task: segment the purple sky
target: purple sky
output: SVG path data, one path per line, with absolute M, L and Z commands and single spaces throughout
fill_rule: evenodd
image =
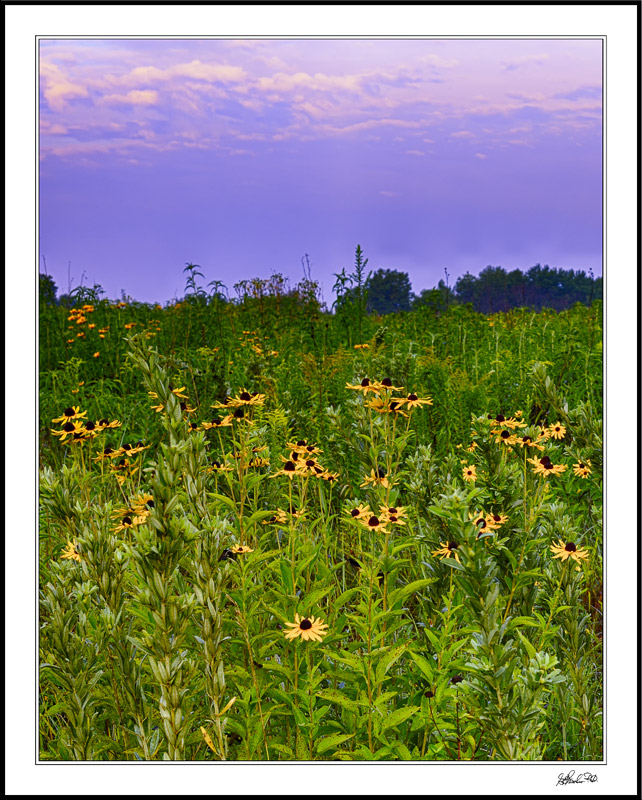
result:
M 313 277 L 321 282 L 326 301 L 332 300 L 333 273 L 352 266 L 355 244 L 360 243 L 371 267 L 406 270 L 416 292 L 436 284 L 447 266 L 452 282 L 467 271 L 477 273 L 489 264 L 525 270 L 537 262 L 555 267 L 602 270 L 602 41 L 596 40 L 73 40 L 40 41 L 40 252 L 61 293 L 68 290 L 68 261 L 76 287 L 84 270 L 86 284 L 100 283 L 111 298 L 124 291 L 138 300 L 163 302 L 184 293 L 183 267 L 188 260 L 200 265 L 206 281 L 221 279 L 231 291 L 235 282 L 280 271 L 294 283 L 302 277 L 301 256 L 309 253 Z

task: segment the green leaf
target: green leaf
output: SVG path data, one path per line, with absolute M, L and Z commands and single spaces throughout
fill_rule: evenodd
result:
M 415 713 L 421 709 L 415 705 L 403 708 L 397 709 L 384 719 L 381 725 L 381 730 L 384 731 L 390 728 L 401 724 L 408 719 Z
M 316 748 L 317 756 L 335 747 L 354 736 L 354 734 L 344 734 L 338 733 L 322 738 L 317 744 Z
M 283 585 L 288 595 L 293 595 L 294 593 L 293 587 L 292 574 L 290 566 L 284 559 L 279 562 L 280 569 Z
M 236 504 L 231 498 L 212 492 L 208 492 L 208 496 L 214 499 L 230 508 L 231 510 L 236 511 Z
M 359 704 L 355 701 L 349 698 L 338 690 L 330 689 L 326 689 L 317 693 L 317 697 L 327 700 L 351 711 L 357 711 L 359 708 Z
M 412 582 L 403 587 L 390 592 L 389 597 L 389 603 L 391 607 L 399 601 L 404 599 L 408 595 L 414 592 L 419 591 L 437 580 L 431 577 L 430 579 L 423 579 Z
M 409 651 L 410 656 L 417 665 L 426 679 L 432 684 L 434 677 L 434 668 L 430 661 L 423 656 L 412 651 Z
M 393 648 L 383 655 L 376 668 L 376 672 L 375 676 L 377 685 L 381 682 L 392 665 L 400 658 L 408 644 L 404 643 Z

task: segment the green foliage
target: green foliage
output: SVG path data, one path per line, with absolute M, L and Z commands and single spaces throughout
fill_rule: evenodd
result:
M 557 312 L 517 310 L 485 316 L 464 305 L 422 306 L 374 320 L 347 292 L 360 284 L 365 301 L 367 262 L 358 248 L 356 271 L 343 282 L 345 301 L 332 315 L 323 310 L 313 281 L 292 289 L 279 276 L 238 285 L 234 302 L 216 284 L 208 296 L 197 283 L 196 265 L 188 265 L 195 297 L 163 308 L 84 296 L 72 309 L 45 303 L 40 318 L 40 558 L 41 758 L 51 760 L 574 760 L 602 759 L 601 304 Z M 61 414 L 76 408 L 86 422 L 109 422 L 92 436 L 61 440 Z M 319 641 L 286 638 L 297 616 L 324 622 Z M 552 558 L 558 540 L 587 549 L 588 559 Z M 546 476 L 534 471 L 544 453 L 565 472 Z M 567 429 L 562 439 L 542 438 L 542 428 L 559 422 Z M 503 444 L 502 429 L 533 441 Z M 289 476 L 284 465 L 313 462 Z M 591 466 L 585 478 L 572 469 L 579 463 Z M 464 466 L 475 466 L 475 480 L 464 479 Z

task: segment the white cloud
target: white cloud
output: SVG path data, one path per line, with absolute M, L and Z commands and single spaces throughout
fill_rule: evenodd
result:
M 105 95 L 96 102 L 99 104 L 111 104 L 134 105 L 153 105 L 157 103 L 158 99 L 158 92 L 151 90 L 133 90 L 124 95 L 120 94 Z
M 483 160 L 488 158 L 488 156 L 482 153 L 478 153 L 474 154 L 474 157 L 478 159 Z
M 405 151 L 405 154 L 417 156 L 424 156 L 425 152 L 424 151 L 416 150 L 409 150 Z
M 88 97 L 88 92 L 85 86 L 70 81 L 58 66 L 45 60 L 41 60 L 40 67 L 40 74 L 42 87 L 44 96 L 51 110 L 56 111 L 64 110 L 67 106 L 67 101 L 75 97 Z

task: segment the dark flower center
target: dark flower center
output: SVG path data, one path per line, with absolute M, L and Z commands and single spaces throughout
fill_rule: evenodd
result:
M 450 551 L 455 550 L 459 548 L 459 546 L 456 542 L 452 541 L 451 540 L 448 544 L 448 548 Z
M 504 415 L 500 414 L 498 414 L 495 418 L 495 419 L 497 422 L 501 422 L 505 421 L 505 419 Z
M 83 437 L 83 433 L 77 432 L 79 433 L 74 433 L 73 436 L 74 440 L 82 439 Z
M 86 425 L 86 430 L 91 431 L 93 431 L 94 430 L 96 426 L 94 422 L 89 421 Z
M 244 401 L 249 401 L 253 398 L 252 397 L 249 392 L 242 392 L 240 395 L 240 399 Z
M 126 459 L 122 458 L 118 463 L 118 466 L 121 467 L 125 467 L 127 466 L 127 462 Z
M 185 402 L 181 401 L 180 403 L 180 407 L 181 411 L 185 411 L 187 406 Z
M 501 437 L 502 439 L 506 439 L 510 437 L 510 432 L 507 430 L 503 430 L 501 433 Z
M 295 466 L 293 462 L 289 461 L 285 463 L 284 467 L 284 471 L 293 471 L 295 470 Z
M 75 416 L 75 412 L 73 408 L 69 407 L 64 410 L 63 415 L 66 417 L 71 417 Z
M 432 699 L 435 695 L 434 691 L 430 690 L 428 690 L 425 692 L 425 696 L 430 699 L 431 697 Z
M 565 549 L 568 552 L 574 552 L 578 549 L 577 548 L 575 544 L 576 543 L 570 542 L 566 544 Z
M 527 443 L 532 441 L 532 438 L 529 436 L 527 435 L 522 437 L 522 442 L 523 440 L 526 444 Z
M 109 425 L 109 421 L 105 418 L 104 418 L 102 419 L 101 419 L 99 424 L 102 425 Z
M 132 445 L 128 444 L 124 444 L 122 447 L 122 448 L 124 451 L 128 451 L 132 449 Z
M 480 528 L 482 528 L 486 527 L 486 523 L 484 519 L 482 518 L 481 518 L 476 521 L 477 526 L 478 524 Z
M 350 513 L 352 517 L 358 517 L 360 512 L 358 508 L 353 508 Z
M 315 461 L 311 459 L 307 459 L 309 460 L 306 460 L 305 465 L 309 468 L 313 467 L 315 465 Z
M 375 516 L 371 516 L 368 521 L 368 525 L 372 527 L 375 527 L 379 525 L 379 519 Z
M 146 504 L 149 508 L 153 508 L 155 505 L 154 501 L 151 499 L 147 501 Z
M 122 522 L 123 525 L 131 525 L 132 523 L 132 519 L 128 516 L 127 515 L 123 517 Z
M 540 459 L 540 463 L 544 465 L 552 463 L 550 462 L 550 458 L 549 456 L 545 456 Z
M 306 446 L 306 441 L 304 440 L 298 440 L 296 443 L 297 446 L 302 447 Z
M 244 417 L 244 411 L 239 408 L 234 411 L 234 417 L 238 419 L 240 419 Z
M 397 508 L 393 507 L 389 507 L 388 509 L 388 513 L 393 515 L 396 514 L 397 514 Z
M 215 425 L 219 425 L 221 421 L 221 418 L 217 416 L 218 417 L 214 417 L 211 421 L 211 424 L 217 426 Z
M 493 515 L 493 519 L 495 522 L 499 522 L 501 520 L 501 516 L 499 515 Z
M 312 626 L 312 624 L 309 619 L 305 618 L 300 622 L 300 629 L 305 630 L 309 630 Z
M 543 466 L 546 470 L 550 470 L 554 469 L 554 466 L 550 461 L 545 463 L 544 462 Z
M 408 400 L 413 402 L 417 400 L 418 398 L 418 396 L 416 394 L 412 393 L 413 394 L 409 394 L 407 398 Z
M 555 426 L 555 431 L 558 432 L 560 431 L 560 427 L 558 425 L 556 428 Z
M 381 467 L 379 467 L 377 471 L 377 476 L 381 479 L 385 478 L 386 474 L 385 470 Z
M 74 431 L 75 427 L 74 423 L 68 422 L 63 426 L 63 431 L 69 432 Z
M 361 382 L 361 384 L 360 384 L 362 387 L 366 387 L 370 385 L 370 381 L 368 378 L 364 378 Z
M 451 684 L 457 684 L 463 681 L 463 677 L 459 675 L 455 675 L 450 679 Z
M 198 427 L 197 423 L 193 422 L 191 422 L 190 425 L 190 429 L 194 430 L 195 429 Z
M 390 405 L 390 409 L 394 411 L 395 410 L 396 410 L 399 405 L 400 404 L 396 401 L 391 401 Z
M 392 515 L 389 517 L 390 521 L 390 522 L 394 523 L 398 521 L 398 519 L 396 516 Z
M 114 452 L 112 448 L 108 446 L 104 448 L 103 454 L 105 455 L 109 455 Z
M 581 470 L 582 469 L 586 466 L 581 462 L 578 464 L 578 466 Z
M 306 447 L 306 450 L 309 452 L 311 452 L 316 448 L 312 445 L 310 445 Z

